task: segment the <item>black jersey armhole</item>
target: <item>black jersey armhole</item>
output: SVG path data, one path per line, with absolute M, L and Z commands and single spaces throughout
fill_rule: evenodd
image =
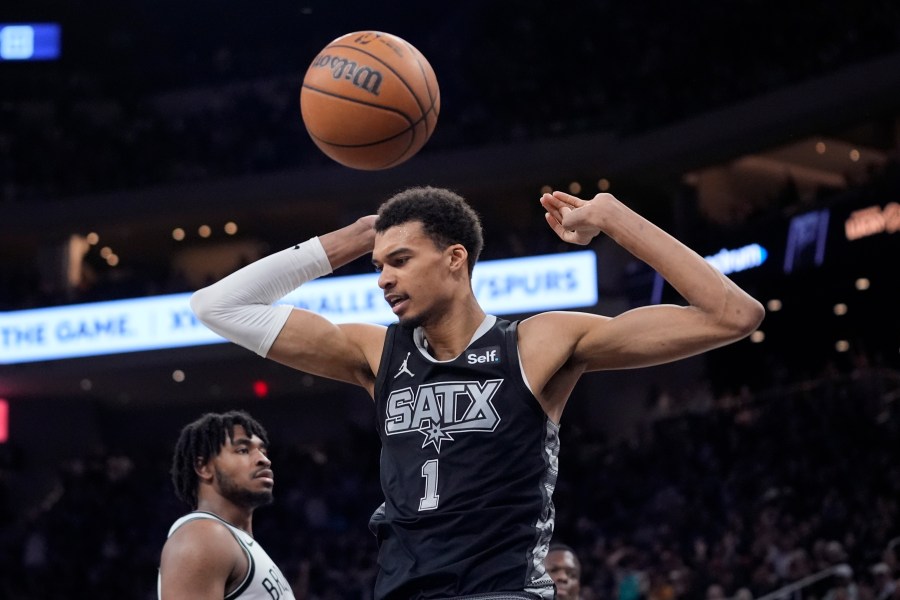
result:
M 387 380 L 387 372 L 392 356 L 394 344 L 394 340 L 398 327 L 398 323 L 393 323 L 388 326 L 385 336 L 381 358 L 376 376 L 374 395 L 375 400 L 381 398 L 383 390 Z
M 527 404 L 538 414 L 545 418 L 549 418 L 538 400 L 526 382 L 525 377 L 518 350 L 518 328 L 519 320 L 507 322 L 504 338 L 506 346 L 506 354 L 510 357 L 509 364 L 510 375 L 516 383 L 523 397 L 528 399 Z

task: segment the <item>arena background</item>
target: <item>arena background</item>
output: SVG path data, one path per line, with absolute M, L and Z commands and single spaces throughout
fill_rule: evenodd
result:
M 464 194 L 485 219 L 486 260 L 568 252 L 546 228 L 537 199 L 545 186 L 589 196 L 608 190 L 706 256 L 759 244 L 766 261 L 729 274 L 769 309 L 759 333 L 733 346 L 669 366 L 585 377 L 563 418 L 556 540 L 575 546 L 584 565 L 584 597 L 620 600 L 764 596 L 786 587 L 797 598 L 887 599 L 898 572 L 900 329 L 897 260 L 900 256 L 900 9 L 890 0 L 799 2 L 539 2 L 377 3 L 275 0 L 264 2 L 37 1 L 0 8 L 0 24 L 56 23 L 61 31 L 58 60 L 0 60 L 0 598 L 154 598 L 158 554 L 169 524 L 181 513 L 167 478 L 169 455 L 180 426 L 209 409 L 245 408 L 266 424 L 275 443 L 276 504 L 257 513 L 256 534 L 292 581 L 298 598 L 369 598 L 374 570 L 375 541 L 365 528 L 368 515 L 380 502 L 373 411 L 363 392 L 283 368 L 227 344 L 34 362 L 11 361 L 23 334 L 16 328 L 17 311 L 191 291 L 259 256 L 347 223 L 404 186 L 424 184 L 448 186 Z M 408 39 L 428 57 L 441 84 L 442 110 L 435 135 L 417 157 L 388 172 L 358 172 L 333 164 L 313 147 L 300 122 L 297 94 L 304 71 L 319 49 L 342 33 L 366 29 L 387 31 Z M 584 309 L 609 315 L 652 302 L 680 300 L 647 269 L 604 239 L 597 239 L 599 303 Z M 370 272 L 363 259 L 338 275 Z

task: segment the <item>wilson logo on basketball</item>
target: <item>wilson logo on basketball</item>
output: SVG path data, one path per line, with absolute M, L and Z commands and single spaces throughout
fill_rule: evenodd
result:
M 351 82 L 354 86 L 372 94 L 378 96 L 383 79 L 381 72 L 367 66 L 361 66 L 355 62 L 341 57 L 324 54 L 317 57 L 312 64 L 312 68 L 323 68 L 330 69 L 332 78 L 336 80 L 345 80 Z

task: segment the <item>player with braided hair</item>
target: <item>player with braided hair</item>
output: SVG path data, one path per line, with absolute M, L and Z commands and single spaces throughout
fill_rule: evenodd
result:
M 178 519 L 171 527 L 161 555 L 158 585 L 159 600 L 200 599 L 254 600 L 293 599 L 293 594 L 283 574 L 252 536 L 252 516 L 257 507 L 272 503 L 274 476 L 267 453 L 268 436 L 263 426 L 244 411 L 231 411 L 224 413 L 208 413 L 183 428 L 176 444 L 171 471 L 176 496 L 187 504 L 193 511 Z

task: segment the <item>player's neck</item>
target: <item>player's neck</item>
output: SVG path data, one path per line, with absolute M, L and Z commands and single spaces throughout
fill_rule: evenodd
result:
M 443 314 L 441 318 L 429 323 L 423 324 L 423 328 L 428 350 L 433 357 L 439 360 L 448 360 L 460 355 L 470 343 L 473 336 L 486 317 L 485 313 L 477 302 L 472 297 L 472 301 L 459 303 L 452 309 Z
M 212 498 L 202 498 L 199 500 L 197 510 L 212 513 L 228 523 L 252 535 L 252 510 L 236 505 L 220 496 Z

